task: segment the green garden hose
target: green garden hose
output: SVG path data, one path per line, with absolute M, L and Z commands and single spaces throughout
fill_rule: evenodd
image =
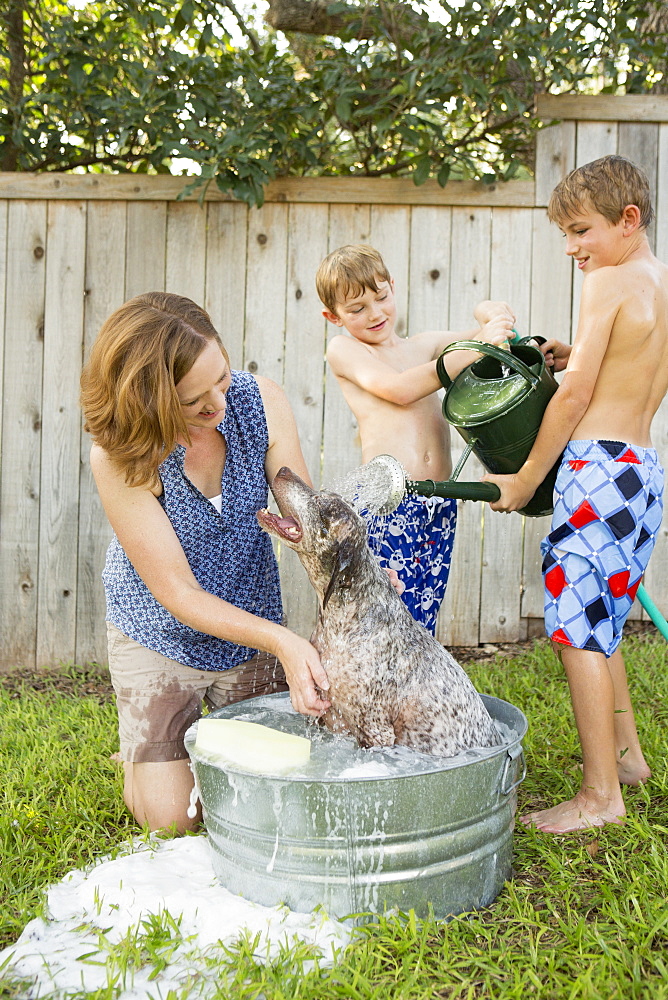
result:
M 638 588 L 636 595 L 639 602 L 645 610 L 652 621 L 664 638 L 668 640 L 668 623 L 656 606 L 650 597 L 642 584 Z

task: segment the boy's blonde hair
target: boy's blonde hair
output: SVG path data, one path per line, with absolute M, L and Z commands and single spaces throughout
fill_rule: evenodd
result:
M 641 169 L 625 158 L 617 155 L 607 155 L 573 170 L 557 185 L 552 193 L 548 207 L 548 216 L 551 222 L 559 224 L 585 210 L 592 208 L 614 225 L 621 219 L 624 209 L 628 205 L 636 205 L 640 211 L 640 226 L 645 229 L 649 226 L 654 216 L 648 179 Z
M 321 262 L 316 274 L 316 287 L 320 300 L 330 312 L 336 313 L 337 304 L 349 296 L 356 296 L 368 289 L 379 292 L 378 279 L 391 283 L 391 276 L 380 254 L 368 244 L 345 245 L 332 252 Z
M 191 441 L 176 388 L 209 343 L 215 341 L 229 365 L 228 355 L 207 313 L 190 299 L 170 293 L 152 292 L 136 296 L 117 309 L 102 326 L 81 377 L 81 403 L 85 420 L 85 428 L 124 473 L 127 485 L 153 487 L 159 483 L 158 467 L 172 451 L 179 437 Z

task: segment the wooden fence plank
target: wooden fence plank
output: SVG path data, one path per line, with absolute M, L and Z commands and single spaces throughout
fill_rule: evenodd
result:
M 446 596 L 439 619 L 437 635 L 449 644 L 456 645 L 478 644 L 479 638 L 482 535 L 484 505 L 476 502 L 458 504 L 458 518 L 452 564 Z M 450 272 L 450 306 L 449 329 L 465 331 L 473 326 L 473 310 L 478 302 L 489 297 L 490 277 L 490 258 L 491 214 L 488 209 L 457 209 L 452 210 L 452 245 L 458 249 L 453 256 Z M 484 471 L 480 463 L 471 456 L 467 462 L 460 478 L 464 481 L 477 481 Z M 462 452 L 462 440 L 458 434 L 453 434 L 453 459 L 457 458 Z
M 91 439 L 83 432 L 81 438 L 79 497 L 79 525 L 75 654 L 77 663 L 106 662 L 105 598 L 101 577 L 106 552 L 112 533 L 101 504 L 90 469 L 89 459 Z M 87 228 L 83 333 L 84 355 L 86 360 L 103 321 L 124 302 L 124 256 L 126 232 L 126 207 L 124 202 L 90 202 L 87 207 Z
M 520 612 L 521 596 L 523 522 L 521 516 L 515 515 L 511 517 L 492 511 L 487 504 L 482 506 L 484 529 L 482 555 L 480 642 L 513 641 L 521 634 Z M 516 329 L 523 335 L 529 335 L 530 298 L 531 286 L 528 277 L 531 273 L 532 239 L 531 217 L 524 210 L 494 209 L 492 215 L 490 298 L 508 301 L 517 314 Z
M 165 290 L 172 293 L 186 296 L 202 306 L 204 300 L 205 278 L 206 228 L 206 208 L 199 205 L 179 202 L 169 204 L 167 214 L 167 235 L 165 259 Z
M 547 206 L 553 189 L 560 180 L 574 167 L 575 153 L 575 123 L 571 121 L 543 129 L 538 133 L 536 141 L 536 206 Z
M 40 503 L 40 448 L 42 417 L 42 386 L 45 260 L 47 212 L 46 202 L 17 202 L 8 205 L 4 365 L 2 462 L 0 480 L 0 644 L 3 665 L 35 667 Z
M 659 148 L 659 124 L 644 124 L 620 122 L 619 127 L 618 154 L 627 158 L 644 170 L 648 178 L 653 206 L 657 201 L 657 183 Z M 647 233 L 651 248 L 656 250 L 656 227 L 653 222 L 648 229 Z
M 617 153 L 618 133 L 618 124 L 614 122 L 606 122 L 588 121 L 578 123 L 576 130 L 576 166 L 580 166 L 602 156 L 613 154 Z
M 323 203 L 347 205 L 456 205 L 530 207 L 535 199 L 533 181 L 517 181 L 489 184 L 478 181 L 450 181 L 444 189 L 433 179 L 417 187 L 409 177 L 392 178 L 338 177 L 295 177 L 280 178 L 270 183 L 265 190 L 265 203 Z M 127 200 L 130 204 L 145 201 L 175 201 L 194 178 L 181 176 L 66 174 L 19 174 L 6 172 L 0 174 L 0 198 L 43 199 Z M 221 192 L 213 183 L 208 189 L 204 200 L 208 202 L 235 202 L 234 196 Z M 196 193 L 185 200 L 198 201 L 200 196 Z
M 402 207 L 394 207 L 380 208 L 376 206 L 371 208 L 370 242 L 381 255 L 390 273 L 395 281 L 395 297 L 397 310 L 396 331 L 399 336 L 407 336 L 410 234 L 410 209 Z
M 587 122 L 577 122 L 576 133 L 576 158 L 574 166 L 579 167 L 603 156 L 617 153 L 618 135 L 618 125 L 614 122 Z M 572 263 L 573 274 L 571 323 L 571 343 L 577 330 L 582 284 L 582 277 L 577 271 L 576 265 Z
M 326 205 L 291 205 L 289 209 L 285 365 L 284 387 L 296 418 L 303 453 L 315 487 L 319 486 L 321 473 L 322 428 L 324 401 L 323 395 L 326 334 L 325 325 L 315 287 L 314 276 L 317 264 L 327 253 L 328 210 Z M 289 626 L 308 638 L 316 624 L 317 598 L 294 552 L 283 545 L 280 557 L 281 584 L 285 609 Z
M 655 206 L 657 225 L 656 224 L 657 237 L 656 254 L 661 261 L 668 264 L 668 125 L 660 125 L 659 132 L 657 168 L 657 189 Z
M 361 454 L 357 424 L 343 397 L 335 378 L 327 365 L 325 384 L 325 404 L 323 434 L 323 485 L 335 488 L 337 480 L 361 463 Z M 370 214 L 368 206 L 337 206 L 329 209 L 328 253 L 344 245 L 370 242 Z M 328 324 L 328 339 L 340 332 L 338 328 Z
M 247 236 L 248 214 L 246 206 L 238 204 L 209 204 L 207 217 L 205 307 L 228 352 L 232 368 L 237 370 L 243 368 L 244 348 L 245 306 L 247 271 Z
M 153 291 L 163 291 L 165 287 L 165 255 L 167 212 L 167 202 L 162 201 L 151 203 L 127 203 L 127 217 L 125 295 L 126 300 L 143 293 Z
M 77 544 L 79 509 L 79 477 L 81 425 L 79 407 L 79 372 L 82 355 L 83 305 L 85 284 L 86 206 L 83 202 L 55 202 L 49 206 L 48 217 L 44 327 L 44 372 L 40 507 L 37 664 L 74 658 L 75 648 L 77 574 Z
M 431 207 L 416 207 L 411 212 L 409 293 L 408 304 L 408 335 L 431 330 L 448 330 L 451 210 L 436 210 Z
M 266 204 L 260 209 L 251 211 L 249 215 L 246 302 L 246 326 L 244 368 L 266 376 L 281 384 L 283 380 L 284 364 L 287 234 L 287 206 Z
M 537 114 L 544 120 L 556 119 L 578 121 L 590 120 L 599 121 L 609 120 L 614 121 L 668 122 L 668 97 L 661 95 L 642 94 L 634 95 L 566 95 L 540 94 L 537 98 Z

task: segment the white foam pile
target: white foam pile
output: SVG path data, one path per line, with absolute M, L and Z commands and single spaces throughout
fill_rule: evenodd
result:
M 130 853 L 111 859 L 103 859 L 88 871 L 75 870 L 47 891 L 47 918 L 30 921 L 16 943 L 0 953 L 0 977 L 7 982 L 19 977 L 29 985 L 12 995 L 21 1000 L 59 997 L 109 988 L 114 977 L 118 1000 L 167 1000 L 168 996 L 204 998 L 214 994 L 226 960 L 220 944 L 229 946 L 248 933 L 251 939 L 259 935 L 254 957 L 262 961 L 272 961 L 279 957 L 281 946 L 301 941 L 314 946 L 321 955 L 320 965 L 331 964 L 337 951 L 347 945 L 352 931 L 346 924 L 326 917 L 322 912 L 300 914 L 281 906 L 267 907 L 237 897 L 216 883 L 205 834 L 169 840 L 138 841 L 126 847 Z M 155 929 L 153 946 L 140 951 L 123 945 Z M 133 954 L 133 961 L 113 960 L 115 954 Z

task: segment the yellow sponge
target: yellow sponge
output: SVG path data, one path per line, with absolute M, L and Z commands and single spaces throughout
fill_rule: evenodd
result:
M 306 738 L 290 734 L 251 722 L 204 717 L 198 721 L 195 749 L 218 756 L 243 769 L 259 773 L 278 773 L 304 765 L 310 760 L 311 742 Z

